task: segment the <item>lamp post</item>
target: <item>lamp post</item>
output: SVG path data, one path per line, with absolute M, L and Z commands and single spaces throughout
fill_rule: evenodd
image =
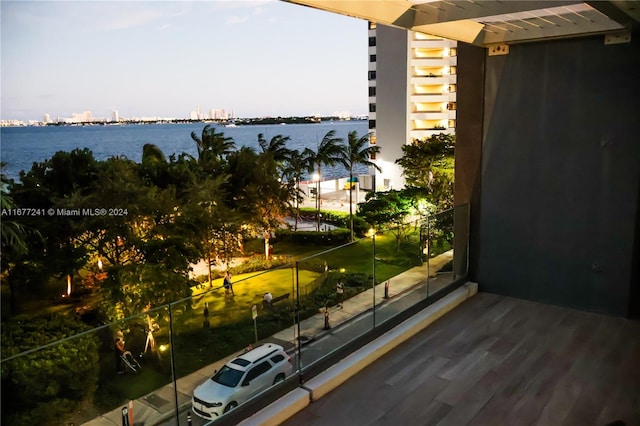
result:
M 373 327 L 375 328 L 376 323 L 375 319 L 376 307 L 376 296 L 375 292 L 376 282 L 376 230 L 371 227 L 368 233 L 372 238 L 373 255 L 372 262 L 372 273 L 373 279 L 372 277 L 373 295 Z
M 313 179 L 316 183 L 316 212 L 317 230 L 319 233 L 320 229 L 320 179 L 321 177 L 319 172 L 317 172 L 313 174 Z

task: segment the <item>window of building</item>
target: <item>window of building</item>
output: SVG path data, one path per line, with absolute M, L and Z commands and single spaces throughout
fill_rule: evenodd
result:
M 376 86 L 370 86 L 369 89 L 369 95 L 370 97 L 375 96 L 376 96 Z
M 455 75 L 457 72 L 457 67 L 455 66 L 451 66 L 450 69 L 450 75 Z
M 451 48 L 449 53 L 451 57 L 456 56 L 457 56 L 457 48 Z
M 368 29 L 373 30 L 371 29 L 376 29 L 376 23 L 374 22 L 370 22 L 368 23 L 369 25 Z
M 376 120 L 369 120 L 369 129 L 375 129 L 376 127 Z
M 456 110 L 456 102 L 449 102 L 447 105 L 447 109 L 450 110 Z
M 377 139 L 375 134 L 373 134 L 371 135 L 369 140 L 371 145 L 376 145 L 376 141 Z
M 455 128 L 455 121 L 454 119 L 450 119 L 449 121 L 448 119 L 448 127 L 451 128 Z
M 449 87 L 449 92 L 456 92 L 456 85 L 454 84 L 450 84 Z
M 371 160 L 376 160 L 376 154 L 375 152 L 371 152 L 369 158 Z
M 369 75 L 368 79 L 371 80 L 375 80 L 376 78 L 376 71 L 369 71 Z
M 374 103 L 370 103 L 369 106 L 369 112 L 376 112 L 376 104 Z
M 376 62 L 376 54 L 372 54 L 371 56 L 370 54 L 369 61 L 372 62 Z
M 370 47 L 375 46 L 376 46 L 376 37 L 369 37 L 369 45 Z

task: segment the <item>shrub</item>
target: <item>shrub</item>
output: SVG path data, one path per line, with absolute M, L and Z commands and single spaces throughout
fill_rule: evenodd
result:
M 63 341 L 44 349 L 3 362 L 1 370 L 2 384 L 2 423 L 14 425 L 39 425 L 60 424 L 60 419 L 70 414 L 87 395 L 93 395 L 97 385 L 99 370 L 98 342 L 94 335 L 90 334 Z M 35 318 L 22 322 L 17 321 L 3 324 L 2 331 L 2 358 L 7 358 L 12 355 L 70 336 L 76 335 L 89 328 L 76 318 L 65 315 L 55 314 L 45 318 Z

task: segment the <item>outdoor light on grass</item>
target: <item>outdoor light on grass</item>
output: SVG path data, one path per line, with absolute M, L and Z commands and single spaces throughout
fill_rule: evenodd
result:
M 340 268 L 339 271 L 341 273 L 343 273 L 347 270 L 344 268 Z
M 66 292 L 67 297 L 69 297 L 71 293 L 71 277 L 70 273 L 67 277 L 67 294 Z
M 100 271 L 101 270 L 103 269 L 103 263 L 101 259 L 102 258 L 98 258 L 97 265 Z
M 165 352 L 169 349 L 169 345 L 167 344 L 161 344 L 158 348 L 160 352 Z

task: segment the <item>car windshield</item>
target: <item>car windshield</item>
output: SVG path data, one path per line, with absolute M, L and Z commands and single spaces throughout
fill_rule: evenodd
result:
M 215 374 L 212 378 L 213 381 L 228 387 L 234 387 L 238 384 L 242 377 L 244 372 L 242 371 L 236 370 L 225 365 L 222 369 Z

